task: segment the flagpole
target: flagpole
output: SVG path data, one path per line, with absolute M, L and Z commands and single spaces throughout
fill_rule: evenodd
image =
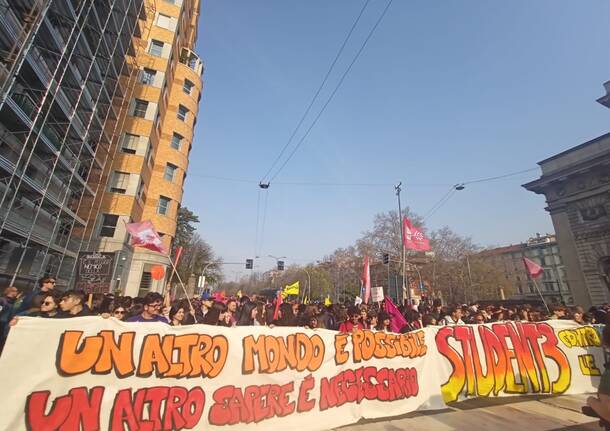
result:
M 532 279 L 536 288 L 537 291 L 546 309 L 548 314 L 550 314 L 550 310 L 543 296 L 536 280 L 533 276 Z
M 172 274 L 170 278 L 170 280 L 173 278 L 174 272 L 178 278 L 180 284 L 182 288 L 186 298 L 189 305 L 189 310 L 194 310 L 187 291 L 179 274 L 175 265 L 170 256 L 170 254 L 166 255 L 173 269 Z M 200 323 L 197 320 L 196 313 L 194 313 L 194 318 L 196 322 L 196 323 Z

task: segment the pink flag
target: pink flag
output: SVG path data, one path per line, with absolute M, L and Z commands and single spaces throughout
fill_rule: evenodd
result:
M 408 218 L 404 216 L 403 223 L 403 241 L 405 248 L 420 251 L 427 251 L 431 249 L 428 238 L 419 230 L 413 226 Z
M 390 322 L 390 327 L 392 332 L 399 333 L 402 328 L 407 324 L 406 320 L 392 301 L 390 297 L 386 296 L 385 298 L 384 305 L 385 310 L 392 318 Z
M 526 269 L 526 270 L 533 279 L 538 278 L 544 271 L 544 269 L 539 265 L 535 262 L 525 257 L 523 257 L 523 261 L 525 265 Z
M 165 254 L 168 253 L 163 244 L 151 221 L 147 220 L 142 222 L 132 223 L 126 223 L 126 229 L 131 235 L 131 245 L 145 248 Z
M 364 298 L 363 298 L 365 305 L 369 301 L 371 293 L 370 273 L 370 269 L 369 260 L 368 256 L 365 256 L 363 263 L 363 270 L 361 278 L 362 285 L 364 292 Z

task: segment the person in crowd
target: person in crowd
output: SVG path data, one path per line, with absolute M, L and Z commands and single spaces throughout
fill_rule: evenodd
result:
M 257 304 L 249 301 L 243 304 L 241 311 L 239 315 L 239 319 L 237 321 L 237 326 L 254 326 L 255 324 L 257 313 Z
M 390 327 L 391 323 L 391 316 L 387 312 L 383 311 L 379 313 L 378 318 L 377 331 L 388 332 L 392 332 Z
M 42 317 L 51 318 L 56 317 L 59 311 L 59 306 L 60 300 L 59 296 L 54 293 L 47 293 L 47 295 L 42 297 L 42 301 L 40 305 L 39 311 L 29 316 L 36 317 Z
M 285 326 L 283 327 L 292 326 L 297 326 L 297 320 L 294 314 L 292 304 L 286 303 L 281 303 L 279 309 L 279 314 L 278 318 L 273 323 L 274 326 Z
M 376 310 L 371 310 L 368 312 L 367 327 L 368 329 L 374 332 L 377 331 L 378 319 L 378 314 Z
M 305 325 L 306 328 L 316 330 L 314 329 L 318 329 L 319 325 L 318 317 L 314 316 L 312 316 L 309 318 L 309 322 Z
M 549 320 L 564 319 L 566 315 L 566 309 L 564 306 L 560 305 L 554 305 L 550 307 L 550 314 L 551 315 L 547 316 L 547 320 Z
M 266 311 L 267 309 L 264 302 L 260 301 L 256 303 L 256 310 L 257 308 L 256 316 L 254 322 L 254 326 L 265 326 L 266 324 Z
M 112 311 L 112 316 L 117 319 L 122 321 L 126 319 L 127 312 L 124 306 L 120 305 L 117 305 Z
M 347 315 L 347 319 L 343 321 L 339 327 L 339 332 L 346 333 L 350 333 L 357 330 L 364 330 L 364 326 L 360 320 L 361 316 L 360 311 L 356 306 L 353 306 L 348 309 Z
M 462 316 L 462 311 L 461 307 L 457 306 L 453 306 L 448 309 L 448 314 L 440 321 L 440 325 L 463 325 L 464 323 L 461 318 Z
M 169 321 L 171 326 L 182 326 L 183 322 L 185 318 L 185 310 L 182 304 L 178 304 L 171 307 L 169 313 Z
M 226 313 L 225 311 L 225 316 L 228 320 L 228 324 L 229 325 L 226 325 L 231 327 L 236 326 L 237 322 L 237 301 L 233 299 L 231 299 L 226 303 L 227 309 Z
M 437 325 L 437 321 L 433 314 L 426 314 L 422 316 L 422 323 L 423 327 L 431 326 L 435 326 Z
M 71 290 L 63 293 L 59 305 L 61 311 L 54 317 L 59 318 L 68 318 L 89 316 L 92 315 L 91 311 L 85 301 L 85 296 L 84 292 L 77 290 Z
M 169 323 L 165 317 L 160 314 L 163 301 L 163 296 L 156 292 L 149 292 L 143 299 L 142 309 L 141 313 L 129 317 L 126 321 L 131 322 L 158 322 Z
M 16 287 L 11 286 L 4 289 L 3 294 L 0 298 L 0 352 L 2 349 L 9 331 L 9 324 L 16 315 L 16 309 L 15 305 L 19 292 Z
M 482 324 L 486 323 L 485 320 L 485 318 L 483 314 L 478 312 L 473 316 L 472 323 L 475 324 Z

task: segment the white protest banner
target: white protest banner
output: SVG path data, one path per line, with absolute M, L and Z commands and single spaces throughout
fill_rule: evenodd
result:
M 566 321 L 530 323 L 511 322 L 480 325 L 433 327 L 405 334 L 363 331 L 344 334 L 332 331 L 287 327 L 223 327 L 200 325 L 173 327 L 160 323 L 129 323 L 97 317 L 67 319 L 22 318 L 11 330 L 0 363 L 4 401 L 0 406 L 0 430 L 134 430 L 241 430 L 247 425 L 266 430 L 324 430 L 351 423 L 363 418 L 389 417 L 417 410 L 444 408 L 445 403 L 466 398 L 534 394 L 569 394 L 595 392 L 604 359 L 597 329 Z
M 378 286 L 376 287 L 371 287 L 371 298 L 372 302 L 380 302 L 384 300 L 383 286 Z

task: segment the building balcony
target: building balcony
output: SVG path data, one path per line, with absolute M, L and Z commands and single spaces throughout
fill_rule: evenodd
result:
M 200 76 L 204 73 L 204 67 L 203 63 L 197 55 L 191 50 L 186 48 L 182 48 L 180 56 L 179 61 L 194 71 Z

